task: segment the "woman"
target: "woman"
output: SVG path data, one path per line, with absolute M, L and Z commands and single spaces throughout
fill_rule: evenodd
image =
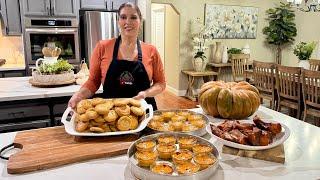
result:
M 96 46 L 93 52 L 90 62 L 90 74 L 89 78 L 79 91 L 74 94 L 69 101 L 69 106 L 75 108 L 76 104 L 83 99 L 89 98 L 93 96 L 100 86 L 101 82 L 103 85 L 103 92 L 102 96 L 105 98 L 111 98 L 132 97 L 136 99 L 145 99 L 156 110 L 157 108 L 154 96 L 162 92 L 166 88 L 163 66 L 158 52 L 154 46 L 141 42 L 137 39 L 142 19 L 141 12 L 137 6 L 131 3 L 125 3 L 120 6 L 118 13 L 119 17 L 118 23 L 120 30 L 121 37 L 100 41 Z

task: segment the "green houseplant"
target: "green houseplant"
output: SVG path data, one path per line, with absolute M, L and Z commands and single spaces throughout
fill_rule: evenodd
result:
M 242 50 L 237 48 L 231 48 L 226 52 L 230 55 L 231 54 L 241 54 L 242 52 Z
M 297 35 L 297 31 L 295 22 L 295 14 L 293 10 L 291 8 L 290 4 L 288 4 L 280 3 L 280 6 L 273 8 L 271 8 L 266 11 L 267 15 L 267 20 L 269 21 L 269 25 L 268 26 L 263 28 L 263 32 L 266 36 L 266 40 L 268 44 L 271 44 L 276 46 L 276 57 L 275 61 L 277 64 L 281 64 L 281 57 L 283 46 L 294 41 L 294 37 Z
M 60 74 L 65 72 L 69 72 L 72 71 L 73 67 L 71 64 L 69 64 L 67 60 L 59 59 L 56 63 L 52 64 L 48 64 L 44 63 L 40 65 L 38 71 L 42 74 Z
M 294 50 L 294 54 L 298 57 L 299 61 L 298 63 L 299 67 L 303 67 L 305 69 L 310 69 L 310 65 L 309 61 L 308 61 L 312 53 L 316 46 L 316 44 L 315 42 L 307 43 L 305 42 L 301 42 L 295 46 Z
M 314 42 L 308 43 L 304 42 L 300 42 L 300 43 L 296 45 L 294 49 L 294 53 L 299 59 L 300 60 L 309 60 L 310 57 L 312 53 L 316 46 L 316 43 Z

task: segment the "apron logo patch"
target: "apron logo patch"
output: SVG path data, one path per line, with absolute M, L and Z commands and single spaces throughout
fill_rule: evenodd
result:
M 120 76 L 120 85 L 132 85 L 134 81 L 134 79 L 131 73 L 127 71 L 124 71 Z

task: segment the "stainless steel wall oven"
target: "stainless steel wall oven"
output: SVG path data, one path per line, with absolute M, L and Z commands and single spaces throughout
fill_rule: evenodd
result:
M 43 57 L 42 49 L 46 44 L 54 42 L 56 47 L 61 48 L 61 53 L 59 57 L 68 60 L 72 64 L 80 64 L 79 49 L 79 44 L 78 21 L 76 18 L 63 19 L 59 19 L 37 18 L 33 18 L 25 17 L 24 21 L 25 29 L 24 33 L 25 47 L 25 51 L 26 63 L 30 66 L 34 65 L 37 59 Z

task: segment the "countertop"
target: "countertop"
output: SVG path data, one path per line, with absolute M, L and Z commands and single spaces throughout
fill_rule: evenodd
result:
M 51 88 L 41 88 L 32 86 L 28 81 L 31 77 L 15 77 L 11 78 L 0 78 L 0 102 L 6 101 L 21 100 L 31 99 L 46 98 L 54 97 L 67 96 L 72 96 L 75 92 L 79 90 L 81 86 L 75 84 L 66 86 Z M 97 92 L 97 93 L 101 93 L 102 91 L 102 85 Z
M 252 179 L 288 179 L 286 180 L 316 179 L 320 179 L 320 128 L 272 110 L 261 106 L 255 114 L 259 115 L 263 119 L 269 119 L 280 122 L 288 126 L 291 131 L 291 135 L 284 144 L 285 153 L 286 159 L 285 164 L 282 164 L 230 155 L 222 154 L 217 172 L 211 179 L 227 180 Z M 128 161 L 126 155 L 110 158 L 104 158 L 60 167 L 46 170 L 18 175 L 13 175 L 7 174 L 6 165 L 6 161 L 0 159 L 0 180 L 14 180 L 30 179 L 34 180 L 41 179 L 51 180 L 60 179 L 70 179 L 85 180 L 89 179 L 102 180 L 108 179 L 112 180 L 125 179 L 134 179 L 131 174 L 127 165 Z M 0 134 L 0 148 L 12 142 L 17 132 Z M 208 134 L 205 137 L 217 147 L 221 153 L 222 144 Z M 202 112 L 202 108 L 192 109 L 197 112 Z M 210 117 L 210 121 L 215 122 L 220 120 Z
M 5 64 L 1 66 L 0 67 L 0 71 L 6 71 L 21 70 L 25 70 L 26 67 L 25 64 Z

